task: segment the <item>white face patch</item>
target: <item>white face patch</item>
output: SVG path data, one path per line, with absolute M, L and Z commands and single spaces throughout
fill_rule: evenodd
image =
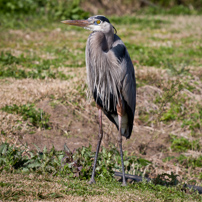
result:
M 88 27 L 83 27 L 86 29 L 92 31 L 100 31 L 104 33 L 108 33 L 110 31 L 110 27 L 111 25 L 107 22 L 102 22 L 102 20 L 100 24 L 93 24 L 86 26 Z
M 103 31 L 101 24 L 97 25 L 91 24 L 93 25 L 90 25 L 87 27 L 84 28 L 92 31 Z

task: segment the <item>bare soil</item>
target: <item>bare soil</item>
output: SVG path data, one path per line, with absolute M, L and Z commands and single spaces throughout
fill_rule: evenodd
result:
M 6 78 L 0 80 L 0 108 L 9 105 L 15 104 L 20 105 L 30 103 L 35 103 L 36 107 L 40 108 L 50 115 L 50 123 L 51 129 L 47 130 L 43 128 L 35 128 L 27 121 L 23 121 L 21 116 L 14 114 L 8 114 L 0 109 L 0 130 L 4 131 L 6 135 L 0 135 L 0 141 L 13 143 L 18 146 L 27 144 L 29 149 L 36 149 L 35 144 L 42 150 L 45 146 L 49 149 L 53 146 L 58 150 L 62 150 L 65 143 L 72 150 L 79 148 L 77 147 L 92 145 L 94 152 L 96 148 L 98 129 L 97 110 L 93 100 L 86 97 L 86 72 L 85 67 L 77 68 L 70 68 L 68 65 L 72 62 L 67 60 L 67 65 L 57 68 L 64 73 L 73 77 L 69 80 L 51 79 L 20 79 Z M 179 178 L 183 178 L 183 173 L 198 179 L 198 184 L 201 184 L 201 179 L 192 175 L 195 170 L 198 175 L 201 171 L 201 168 L 187 169 L 180 165 L 174 165 L 172 161 L 163 162 L 164 158 L 171 155 L 180 155 L 171 151 L 170 133 L 193 141 L 194 137 L 190 135 L 191 131 L 186 127 L 182 128 L 179 121 L 171 121 L 167 123 L 160 121 L 155 124 L 148 124 L 140 120 L 140 111 L 149 112 L 153 110 L 157 113 L 160 109 L 160 104 L 156 104 L 155 101 L 157 95 L 163 96 L 164 89 L 172 89 L 168 82 L 178 80 L 177 76 L 169 75 L 169 70 L 139 65 L 135 57 L 132 59 L 135 65 L 136 77 L 141 81 L 150 81 L 150 85 L 145 85 L 137 88 L 137 107 L 135 116 L 133 132 L 129 140 L 123 139 L 123 149 L 131 154 L 150 160 L 154 169 L 153 175 L 166 172 L 169 173 L 181 174 Z M 134 44 L 141 42 L 148 43 L 148 46 L 165 46 L 174 45 L 177 47 L 185 39 L 189 37 L 195 37 L 192 46 L 201 46 L 201 16 L 191 16 L 165 17 L 161 16 L 162 19 L 168 19 L 173 22 L 170 26 L 155 30 L 133 30 L 131 35 L 125 36 L 126 30 L 125 26 L 120 26 L 119 33 L 122 37 L 123 41 L 128 41 Z M 23 40 L 27 43 L 31 42 L 33 46 L 32 49 L 43 58 L 50 59 L 52 58 L 50 54 L 45 52 L 40 53 L 40 46 L 44 46 L 50 44 L 54 41 L 58 42 L 57 46 L 61 47 L 66 41 L 69 52 L 73 48 L 75 53 L 79 46 L 84 52 L 85 42 L 78 42 L 81 37 L 86 40 L 87 34 L 82 36 L 82 32 L 70 31 L 63 31 L 59 28 L 51 31 L 41 32 L 14 30 L 9 30 L 9 37 L 7 37 L 7 32 L 2 33 L 7 44 L 15 44 L 5 50 L 10 50 L 12 54 L 17 56 L 23 52 L 24 44 L 19 51 L 12 47 L 17 46 L 18 42 Z M 202 95 L 201 66 L 193 67 L 191 65 L 187 67 L 192 75 L 191 79 L 187 76 L 181 76 L 180 79 L 188 80 L 196 90 L 192 91 L 185 89 L 180 92 L 176 91 L 176 97 L 184 93 L 186 96 L 187 108 L 184 110 L 189 110 L 190 103 L 201 103 Z M 103 115 L 104 138 L 102 143 L 106 148 L 111 144 L 117 145 L 117 136 L 118 132 L 114 125 Z M 189 150 L 185 154 L 196 157 L 200 155 L 200 152 Z M 149 120 L 155 121 L 158 117 L 158 114 L 151 114 Z M 157 41 L 151 39 L 151 36 L 163 39 Z M 201 142 L 201 136 L 198 136 L 198 141 Z M 180 41 L 173 41 L 177 38 Z
M 18 145 L 20 144 L 27 145 L 29 149 L 36 149 L 35 144 L 42 150 L 45 147 L 49 149 L 53 146 L 58 150 L 63 150 L 65 143 L 71 151 L 80 147 L 92 145 L 94 152 L 96 148 L 98 137 L 97 138 L 99 126 L 96 107 L 92 106 L 94 102 L 93 100 L 81 100 L 81 104 L 84 109 L 80 108 L 68 101 L 73 99 L 67 96 L 71 96 L 65 93 L 64 86 L 69 86 L 67 81 L 63 87 L 60 86 L 57 81 L 37 81 L 37 83 L 33 80 L 30 88 L 28 80 L 21 81 L 12 79 L 6 85 L 9 93 L 12 94 L 12 99 L 6 99 L 4 104 L 9 100 L 9 104 L 19 103 L 23 100 L 30 101 L 30 97 L 36 103 L 36 107 L 41 109 L 45 112 L 50 115 L 50 121 L 51 129 L 47 130 L 40 128 L 37 129 L 30 126 L 28 122 L 17 123 L 20 118 L 18 115 L 8 114 L 1 111 L 2 130 L 3 129 L 11 134 L 6 136 L 1 137 L 3 141 L 9 141 Z M 140 156 L 152 161 L 154 164 L 164 166 L 163 171 L 167 170 L 172 171 L 171 168 L 176 169 L 175 167 L 162 164 L 162 159 L 169 153 L 168 149 L 170 145 L 169 139 L 169 135 L 173 130 L 173 126 L 166 126 L 166 125 L 153 128 L 146 126 L 138 119 L 138 115 L 136 115 L 134 122 L 134 127 L 130 140 L 123 139 L 123 149 L 134 155 Z M 103 118 L 104 137 L 102 143 L 103 146 L 108 147 L 111 143 L 117 146 L 117 140 L 118 132 L 115 126 L 104 116 Z M 138 101 L 137 114 L 141 105 L 145 105 L 147 101 L 141 102 L 139 100 L 146 96 L 146 97 L 153 96 L 152 90 L 150 86 L 145 86 L 138 89 Z M 49 98 L 52 93 L 57 97 L 57 100 Z M 61 89 L 54 94 L 55 90 L 61 87 Z M 18 89 L 18 93 L 14 94 L 15 89 Z M 85 76 L 85 68 L 83 68 L 83 73 Z M 154 87 L 153 92 L 158 91 Z M 20 125 L 21 129 L 17 130 Z M 36 85 L 35 89 L 33 81 Z M 24 88 L 20 88 L 21 84 Z M 76 78 L 76 83 L 79 82 Z M 24 92 L 26 88 L 28 91 Z

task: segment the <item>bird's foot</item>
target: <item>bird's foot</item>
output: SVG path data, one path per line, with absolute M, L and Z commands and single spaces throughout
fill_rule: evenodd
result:
M 95 184 L 96 183 L 94 179 L 91 178 L 89 182 L 87 183 L 90 184 Z
M 123 181 L 122 186 L 127 186 L 126 182 L 124 182 Z

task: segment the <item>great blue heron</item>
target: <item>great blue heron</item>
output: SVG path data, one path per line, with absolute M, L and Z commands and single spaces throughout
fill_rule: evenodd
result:
M 91 179 L 89 183 L 91 184 L 95 182 L 94 178 L 97 158 L 103 135 L 102 124 L 102 111 L 116 126 L 119 131 L 118 139 L 120 150 L 123 177 L 123 185 L 126 185 L 123 156 L 122 147 L 122 136 L 126 136 L 126 139 L 130 138 L 132 130 L 136 103 L 136 85 L 134 68 L 128 52 L 124 44 L 118 36 L 114 33 L 116 30 L 107 18 L 100 15 L 90 17 L 86 20 L 66 20 L 61 22 L 69 25 L 73 25 L 85 28 L 93 32 L 89 35 L 86 46 L 86 64 L 88 87 L 93 96 L 95 101 L 97 104 L 99 119 L 99 131 L 97 148 L 95 156 L 93 170 Z

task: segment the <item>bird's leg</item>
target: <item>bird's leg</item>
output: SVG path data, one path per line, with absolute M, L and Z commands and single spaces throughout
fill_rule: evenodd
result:
M 119 120 L 119 132 L 118 139 L 120 150 L 121 159 L 122 167 L 122 177 L 123 181 L 122 186 L 126 186 L 125 174 L 124 165 L 123 157 L 122 144 L 122 137 L 121 130 L 122 120 L 122 116 L 124 112 L 121 100 L 119 100 L 119 104 L 117 104 L 118 122 Z
M 122 146 L 122 141 L 121 128 L 121 124 L 122 118 L 119 114 L 118 116 L 119 124 L 119 134 L 118 139 L 120 150 L 121 159 L 122 167 L 122 177 L 123 181 L 122 186 L 126 186 L 125 172 L 124 167 L 123 155 Z
M 96 164 L 99 151 L 101 142 L 103 137 L 102 124 L 102 112 L 101 108 L 98 107 L 99 119 L 99 127 L 98 142 L 96 152 L 94 162 L 93 170 L 91 178 L 89 182 L 89 184 L 91 184 L 95 183 L 94 177 L 95 173 Z

